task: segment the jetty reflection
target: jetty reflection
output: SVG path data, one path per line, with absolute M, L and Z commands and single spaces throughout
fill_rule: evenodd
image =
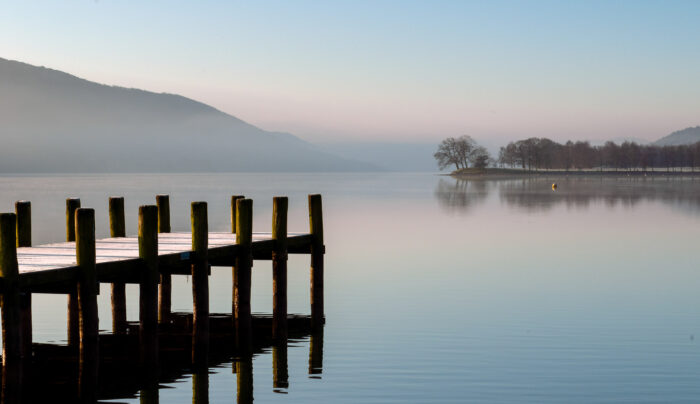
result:
M 700 179 L 696 177 L 649 177 L 632 176 L 628 177 L 556 177 L 549 178 L 545 177 L 498 179 L 440 179 L 434 192 L 435 197 L 440 205 L 445 209 L 452 212 L 466 212 L 481 204 L 491 196 L 496 197 L 503 203 L 514 209 L 523 209 L 530 212 L 545 212 L 563 204 L 566 208 L 586 209 L 593 204 L 602 203 L 610 207 L 620 206 L 633 207 L 642 202 L 659 202 L 692 212 L 700 213 Z M 555 180 L 559 188 L 552 190 L 551 185 Z
M 49 344 L 34 344 L 34 356 L 22 385 L 25 389 L 22 402 L 44 403 L 49 402 L 94 402 L 98 400 L 119 400 L 139 398 L 140 403 L 160 403 L 159 390 L 163 384 L 175 384 L 192 375 L 192 402 L 199 404 L 209 403 L 210 383 L 210 370 L 230 364 L 234 374 L 231 381 L 236 383 L 236 403 L 252 403 L 254 398 L 253 383 L 253 358 L 258 355 L 272 354 L 272 384 L 274 393 L 286 393 L 289 386 L 288 345 L 309 341 L 309 376 L 318 379 L 323 369 L 323 328 L 313 328 L 310 315 L 290 315 L 288 319 L 288 339 L 274 340 L 271 336 L 272 316 L 253 316 L 250 345 L 243 348 L 237 344 L 235 324 L 232 315 L 214 314 L 210 315 L 210 338 L 207 363 L 192 361 L 194 351 L 199 349 L 191 339 L 193 323 L 191 313 L 171 313 L 171 322 L 159 330 L 159 364 L 154 367 L 145 365 L 141 357 L 137 323 L 129 323 L 125 334 L 100 334 L 99 375 L 94 375 L 94 384 L 90 385 L 90 396 L 83 391 L 79 351 L 70 346 Z M 10 392 L 16 385 L 3 383 L 3 394 Z

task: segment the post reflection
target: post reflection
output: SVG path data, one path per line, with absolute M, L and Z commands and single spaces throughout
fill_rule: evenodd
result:
M 211 382 L 209 372 L 213 369 L 220 369 L 223 364 L 230 363 L 236 376 L 236 403 L 252 403 L 254 398 L 254 374 L 253 363 L 255 355 L 272 354 L 272 368 L 258 369 L 264 375 L 272 374 L 272 391 L 264 392 L 287 394 L 290 386 L 289 349 L 302 341 L 308 341 L 308 373 L 311 378 L 320 378 L 323 364 L 323 329 L 312 331 L 310 316 L 289 316 L 289 338 L 273 340 L 270 332 L 273 318 L 266 316 L 256 317 L 250 338 L 235 339 L 235 325 L 230 316 L 217 315 L 212 323 L 215 337 L 211 339 L 208 362 L 192 361 L 194 346 L 190 344 L 191 336 L 180 331 L 190 329 L 191 314 L 171 313 L 173 331 L 164 327 L 160 334 L 158 362 L 144 361 L 144 357 L 140 354 L 138 333 L 129 332 L 118 335 L 106 334 L 100 336 L 100 350 L 106 359 L 99 361 L 99 373 L 88 373 L 86 363 L 80 366 L 80 356 L 74 347 L 50 344 L 35 344 L 34 355 L 27 389 L 28 397 L 18 397 L 19 382 L 9 383 L 17 373 L 6 367 L 3 388 L 4 403 L 19 402 L 95 402 L 102 400 L 136 399 L 143 404 L 159 404 L 162 385 L 174 387 L 191 376 L 191 401 L 198 404 L 221 401 L 222 397 L 211 396 L 218 390 L 209 390 Z M 92 382 L 87 384 L 88 376 Z
M 237 377 L 237 404 L 249 404 L 253 402 L 253 359 L 252 355 L 247 355 L 240 358 L 235 364 L 235 369 Z
M 193 373 L 192 378 L 192 404 L 209 404 L 209 371 L 207 367 L 202 369 L 198 369 Z
M 316 378 L 320 379 L 321 377 L 323 365 L 323 343 L 324 335 L 323 326 L 321 328 L 313 332 L 310 337 L 309 358 L 309 366 L 308 373 L 311 378 Z
M 287 340 L 273 345 L 272 350 L 273 383 L 273 391 L 280 393 L 285 393 L 287 388 L 289 387 L 288 362 L 288 356 Z

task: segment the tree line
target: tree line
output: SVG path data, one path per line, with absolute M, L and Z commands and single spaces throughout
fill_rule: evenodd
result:
M 618 171 L 633 170 L 664 169 L 668 171 L 686 168 L 697 169 L 700 165 L 700 142 L 687 145 L 669 146 L 641 145 L 634 142 L 625 142 L 619 145 L 610 141 L 601 146 L 594 146 L 586 141 L 567 142 L 562 144 L 547 138 L 530 138 L 511 142 L 500 149 L 497 159 L 492 159 L 486 149 L 478 145 L 469 135 L 456 138 L 448 138 L 442 141 L 434 155 L 441 170 L 453 165 L 458 169 L 470 167 L 483 168 L 487 166 L 495 166 L 531 170 L 614 170 Z
M 605 170 L 642 170 L 663 168 L 669 171 L 682 168 L 693 168 L 700 167 L 700 142 L 694 144 L 673 146 L 640 145 L 634 142 L 625 142 L 618 145 L 610 140 L 601 146 L 593 146 L 588 142 L 579 141 L 575 142 L 569 141 L 564 144 L 558 143 L 546 138 L 534 138 L 534 137 L 509 143 L 500 149 L 497 163 L 502 167 L 520 168 L 526 170 L 558 169 L 563 170 L 588 170 L 592 169 Z

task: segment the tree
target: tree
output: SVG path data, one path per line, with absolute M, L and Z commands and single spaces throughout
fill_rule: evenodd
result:
M 458 138 L 449 137 L 443 140 L 440 144 L 436 153 L 434 153 L 434 157 L 437 161 L 438 165 L 441 170 L 453 165 L 458 169 L 469 167 L 469 163 L 474 161 L 474 150 L 480 147 L 470 136 L 465 135 Z

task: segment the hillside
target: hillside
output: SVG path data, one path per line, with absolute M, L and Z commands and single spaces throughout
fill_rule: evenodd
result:
M 215 172 L 238 171 L 374 171 L 374 166 L 334 156 L 292 135 L 265 131 L 205 104 L 175 94 L 159 94 L 141 90 L 97 84 L 59 71 L 0 58 L 0 172 L 9 173 L 53 172 Z
M 700 141 L 700 125 L 695 127 L 691 127 L 681 130 L 672 133 L 660 139 L 653 143 L 654 145 L 661 146 L 665 146 L 669 145 L 672 146 L 679 145 L 692 144 Z

